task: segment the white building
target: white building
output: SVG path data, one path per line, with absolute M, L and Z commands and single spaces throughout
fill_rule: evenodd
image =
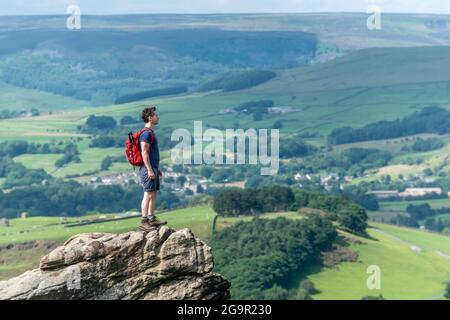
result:
M 384 199 L 393 197 L 397 197 L 399 196 L 399 192 L 396 190 L 377 190 L 375 191 L 371 191 L 367 192 L 367 194 L 371 194 L 375 196 L 378 199 Z
M 434 193 L 440 195 L 442 194 L 442 189 L 440 188 L 406 188 L 404 192 L 400 192 L 399 195 L 399 196 L 404 197 L 418 197 L 423 196 Z

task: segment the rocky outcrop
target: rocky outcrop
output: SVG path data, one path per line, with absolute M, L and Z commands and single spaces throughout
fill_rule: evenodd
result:
M 195 237 L 189 229 L 175 230 L 163 226 L 148 233 L 134 231 L 122 234 L 93 233 L 76 235 L 67 240 L 62 246 L 58 247 L 41 259 L 40 267 L 7 281 L 0 282 L 0 299 L 167 299 L 228 299 L 230 283 L 220 275 L 212 272 L 213 266 L 213 259 L 210 248 L 203 242 Z

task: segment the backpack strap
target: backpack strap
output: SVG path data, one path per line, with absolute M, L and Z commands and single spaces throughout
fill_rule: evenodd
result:
M 150 145 L 153 144 L 154 140 L 154 134 L 152 129 L 145 127 L 146 128 L 142 129 L 140 134 L 141 134 L 146 131 L 149 131 L 150 133 Z

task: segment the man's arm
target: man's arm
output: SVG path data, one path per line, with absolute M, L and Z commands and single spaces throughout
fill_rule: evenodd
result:
M 141 148 L 144 165 L 145 165 L 148 171 L 149 176 L 152 180 L 154 177 L 154 173 L 150 163 L 150 156 L 149 158 L 150 152 L 150 144 L 146 142 L 142 141 L 141 142 Z

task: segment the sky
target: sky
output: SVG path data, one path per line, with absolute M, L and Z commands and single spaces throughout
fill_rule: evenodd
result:
M 366 12 L 369 5 L 377 5 L 382 12 L 411 13 L 435 13 L 450 14 L 450 0 L 444 0 L 11 0 L 0 0 L 0 15 L 31 15 L 54 14 L 66 14 L 68 6 L 74 4 L 79 6 L 82 14 L 120 14 L 153 13 L 266 13 L 277 12 L 290 13 L 313 12 Z

